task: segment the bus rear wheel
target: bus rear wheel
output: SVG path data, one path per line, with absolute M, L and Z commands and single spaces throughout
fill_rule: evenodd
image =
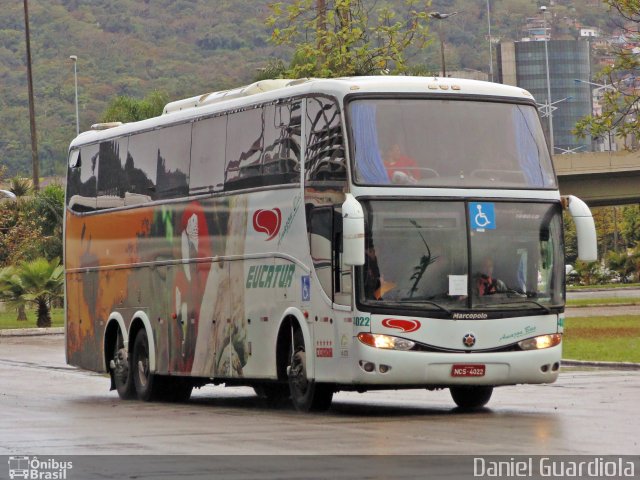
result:
M 331 385 L 327 384 L 317 383 L 313 380 L 307 377 L 306 362 L 306 355 L 304 343 L 301 332 L 297 331 L 294 335 L 294 344 L 293 353 L 288 371 L 289 388 L 292 402 L 296 410 L 304 412 L 317 411 L 325 411 L 330 407 L 333 395 L 333 389 Z
M 133 358 L 131 364 L 131 374 L 133 378 L 138 399 L 145 401 L 151 401 L 159 398 L 163 390 L 163 383 L 161 378 L 150 371 L 149 350 L 149 346 L 147 334 L 145 329 L 140 329 L 135 338 L 133 350 Z
M 456 387 L 450 387 L 450 392 L 453 399 L 456 404 L 460 409 L 469 410 L 479 409 L 487 404 L 491 397 L 493 392 L 493 386 L 458 386 Z
M 111 373 L 115 387 L 120 398 L 126 400 L 132 399 L 136 397 L 135 387 L 133 377 L 131 373 L 130 362 L 130 357 L 124 345 L 122 334 L 118 332 L 114 347 L 113 358 L 111 364 Z

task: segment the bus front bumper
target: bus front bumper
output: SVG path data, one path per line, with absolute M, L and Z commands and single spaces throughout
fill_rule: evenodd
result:
M 355 384 L 370 385 L 403 385 L 443 387 L 453 385 L 503 385 L 551 383 L 558 378 L 562 353 L 562 345 L 539 350 L 510 352 L 460 353 L 401 351 L 379 349 L 360 344 L 356 348 L 355 362 L 352 381 Z

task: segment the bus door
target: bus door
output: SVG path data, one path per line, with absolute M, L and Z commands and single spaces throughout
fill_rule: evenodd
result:
M 316 275 L 320 285 L 330 302 L 322 311 L 314 312 L 313 320 L 314 342 L 313 347 L 316 357 L 325 362 L 329 359 L 338 357 L 344 344 L 348 343 L 349 338 L 343 338 L 342 327 L 350 309 L 352 286 L 351 268 L 343 264 L 341 250 L 342 226 L 341 212 L 335 206 L 324 206 L 311 209 L 309 215 L 309 228 L 310 248 Z M 339 306 L 344 306 L 344 313 L 340 313 Z M 352 335 L 350 328 L 346 334 Z M 315 301 L 313 305 L 320 305 Z

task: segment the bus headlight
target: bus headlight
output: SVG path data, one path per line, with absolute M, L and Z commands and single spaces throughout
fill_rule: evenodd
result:
M 529 350 L 544 349 L 553 347 L 561 343 L 562 339 L 562 334 L 551 334 L 547 335 L 544 335 L 524 340 L 518 342 L 519 347 L 523 350 Z
M 359 341 L 366 345 L 376 348 L 387 349 L 400 350 L 404 351 L 412 349 L 415 345 L 415 342 L 405 339 L 381 334 L 359 333 L 358 336 Z

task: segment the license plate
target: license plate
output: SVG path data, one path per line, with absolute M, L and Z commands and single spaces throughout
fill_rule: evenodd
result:
M 470 365 L 453 365 L 451 371 L 451 377 L 484 377 L 486 368 L 485 365 L 480 364 Z

